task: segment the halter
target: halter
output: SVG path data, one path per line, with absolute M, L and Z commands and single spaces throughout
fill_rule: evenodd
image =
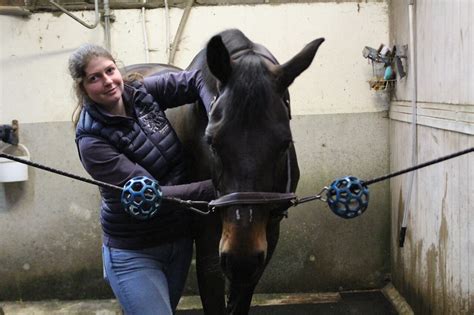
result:
M 253 204 L 251 205 L 264 204 L 292 203 L 297 197 L 294 193 L 287 193 L 265 192 L 234 192 L 222 196 L 214 200 L 209 203 L 209 207 L 212 209 L 231 206 L 236 205 L 246 205 Z
M 288 150 L 287 155 L 287 176 L 286 191 L 285 193 L 273 192 L 233 192 L 222 196 L 210 202 L 208 206 L 210 211 L 215 211 L 220 208 L 239 205 L 280 205 L 293 206 L 298 203 L 297 197 L 294 193 L 290 192 L 291 184 L 291 174 L 290 155 Z M 287 210 L 286 208 L 280 211 L 272 211 L 273 214 L 287 216 Z
M 291 184 L 291 164 L 289 152 L 287 152 L 287 176 L 286 193 L 271 192 L 233 192 L 219 197 L 209 203 L 209 211 L 215 211 L 220 208 L 238 205 L 266 205 L 270 204 L 275 205 L 283 204 L 296 206 L 295 205 L 301 202 L 294 193 L 290 192 Z M 277 61 L 261 46 L 255 44 L 255 46 L 251 48 L 246 48 L 235 52 L 229 57 L 235 61 L 250 52 L 252 52 L 268 61 L 272 64 L 277 64 Z M 282 98 L 283 101 L 288 111 L 289 118 L 291 121 L 291 116 L 289 94 L 287 90 Z M 210 105 L 210 113 L 220 96 L 219 92 L 214 97 Z M 286 210 L 283 210 L 283 215 L 287 216 Z

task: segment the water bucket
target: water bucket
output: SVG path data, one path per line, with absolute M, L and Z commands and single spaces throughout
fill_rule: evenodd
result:
M 26 164 L 21 163 L 5 158 L 0 158 L 0 182 L 15 182 L 24 181 L 28 180 L 28 168 Z M 30 154 L 27 148 L 24 145 L 20 144 L 17 146 L 23 150 L 22 155 L 16 157 L 27 160 L 30 160 Z

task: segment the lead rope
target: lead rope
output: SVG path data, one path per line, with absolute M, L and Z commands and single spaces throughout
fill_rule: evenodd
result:
M 379 177 L 369 180 L 363 182 L 367 186 L 374 183 L 378 182 L 397 176 L 401 175 L 405 173 L 417 170 L 434 164 L 466 154 L 474 151 L 474 147 L 472 147 L 465 150 L 460 151 L 446 156 L 422 163 L 406 169 L 395 172 Z
M 12 155 L 0 152 L 0 156 L 17 162 L 25 164 L 64 176 L 102 187 L 123 191 L 122 187 L 91 179 L 86 178 L 37 163 L 13 156 Z M 450 159 L 469 153 L 474 151 L 474 147 L 472 147 L 467 149 L 442 157 L 416 165 L 408 168 L 366 181 L 361 181 L 364 186 L 366 186 L 397 176 L 413 171 Z M 172 197 L 163 197 L 163 200 L 167 200 L 176 202 L 187 207 L 191 210 L 200 214 L 208 214 L 213 210 L 203 211 L 194 207 L 194 205 L 199 205 L 204 206 L 210 204 L 205 201 L 199 201 L 183 200 Z M 300 198 L 295 197 L 291 202 L 294 207 L 300 204 L 314 200 L 328 201 L 322 195 L 324 191 L 328 190 L 328 187 L 324 187 L 319 194 Z M 401 232 L 403 233 L 407 231 L 406 230 Z M 218 201 L 217 199 L 212 202 Z
M 20 158 L 16 157 L 12 155 L 0 152 L 0 157 L 2 157 L 11 160 L 37 168 L 60 175 L 78 180 L 84 182 L 95 185 L 100 187 L 113 189 L 119 191 L 123 191 L 123 187 L 118 186 L 114 185 L 104 182 L 92 179 L 87 178 L 47 166 L 27 160 Z M 194 207 L 199 205 L 203 206 L 207 206 L 208 202 L 204 201 L 199 201 L 183 200 L 178 198 L 170 197 L 163 197 L 163 200 L 174 202 L 186 206 L 190 210 L 196 212 L 200 214 L 208 214 L 210 211 L 203 211 Z
M 91 179 L 86 178 L 78 175 L 73 174 L 63 171 L 50 167 L 37 163 L 31 161 L 16 157 L 12 155 L 4 153 L 0 153 L 0 157 L 2 157 L 21 163 L 50 172 L 54 173 L 71 178 L 84 182 L 95 185 L 105 188 L 108 188 L 123 191 L 122 187 Z
M 372 179 L 364 182 L 365 185 L 369 185 L 378 182 L 409 172 L 431 165 L 465 154 L 469 153 L 474 151 L 474 147 L 451 154 L 437 159 L 420 164 L 400 171 L 388 174 L 387 175 Z M 404 246 L 407 229 L 406 216 L 409 211 L 404 212 L 403 222 L 399 232 L 399 248 Z M 411 189 L 408 190 L 411 192 Z
M 366 186 L 385 180 L 410 172 L 441 162 L 472 152 L 474 152 L 474 147 L 472 147 L 467 149 L 426 162 L 395 172 L 387 174 L 383 176 L 374 178 L 369 180 L 362 180 L 362 185 Z M 328 187 L 324 187 L 319 194 L 310 196 L 304 197 L 300 199 L 298 198 L 293 201 L 293 205 L 296 206 L 302 203 L 310 201 L 315 200 L 327 201 L 323 196 L 324 191 L 328 190 Z

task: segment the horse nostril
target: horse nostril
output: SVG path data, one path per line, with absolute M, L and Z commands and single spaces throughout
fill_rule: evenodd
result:
M 258 275 L 260 274 L 263 269 L 265 265 L 265 254 L 263 251 L 255 254 L 249 255 L 240 256 L 237 254 L 221 253 L 220 260 L 221 267 L 222 269 L 229 279 L 240 280 L 238 281 L 247 282 L 257 280 Z
M 263 251 L 259 253 L 258 255 L 258 259 L 259 261 L 258 260 L 259 265 L 260 265 L 264 266 L 265 264 L 265 254 Z

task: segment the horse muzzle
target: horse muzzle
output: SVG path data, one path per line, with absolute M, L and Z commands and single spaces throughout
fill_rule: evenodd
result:
M 263 209 L 258 206 L 247 206 L 241 205 L 239 206 L 232 206 L 221 210 L 222 224 L 222 232 L 219 249 L 219 253 L 221 266 L 226 276 L 234 282 L 250 283 L 258 280 L 258 277 L 264 269 L 267 253 L 267 227 L 269 215 L 269 211 Z
M 249 255 L 243 256 L 224 252 L 220 254 L 220 261 L 221 267 L 226 277 L 236 285 L 248 286 L 256 283 L 264 270 L 266 253 L 262 251 Z

